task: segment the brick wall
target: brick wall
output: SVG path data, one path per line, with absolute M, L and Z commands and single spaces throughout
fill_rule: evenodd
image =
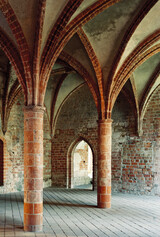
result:
M 160 89 L 158 89 L 152 97 L 147 109 L 144 119 L 143 130 L 144 132 L 142 137 L 137 136 L 135 119 L 132 108 L 124 96 L 120 94 L 113 109 L 112 118 L 113 120 L 112 129 L 112 191 L 135 193 L 136 194 L 146 194 L 151 195 L 160 194 L 160 149 L 160 144 L 159 140 L 160 136 L 160 109 L 159 102 L 160 100 L 159 95 Z M 54 138 L 52 141 L 52 181 L 53 185 L 66 187 L 70 182 L 71 178 L 71 174 L 67 174 L 67 169 L 70 169 L 68 162 L 71 158 L 69 155 L 74 143 L 78 137 L 84 137 L 89 141 L 94 152 L 94 171 L 96 170 L 97 158 L 97 143 L 98 145 L 97 136 L 97 112 L 92 98 L 86 86 L 75 92 L 67 101 L 62 108 L 58 120 Z M 94 181 L 96 184 L 96 177 Z
M 143 126 L 143 133 L 142 137 L 137 137 L 135 129 L 135 121 L 131 107 L 123 95 L 119 96 L 115 105 L 112 116 L 113 120 L 112 153 L 112 191 L 129 192 L 139 194 L 152 194 L 160 195 L 160 108 L 159 104 L 160 98 L 160 89 L 157 89 L 152 97 L 145 114 Z M 71 185 L 72 166 L 71 162 L 72 158 L 72 151 L 78 142 L 83 139 L 88 142 L 93 151 L 94 159 L 94 183 L 96 187 L 97 148 L 98 140 L 97 133 L 97 111 L 91 95 L 88 90 L 87 86 L 84 86 L 72 94 L 63 106 L 58 119 L 54 137 L 51 143 L 48 119 L 46 113 L 44 117 L 44 183 L 46 187 L 51 184 L 51 154 L 52 156 L 52 181 L 53 185 L 65 187 Z M 23 98 L 21 95 L 13 106 L 8 124 L 8 129 L 5 135 L 0 131 L 0 138 L 3 142 L 4 146 L 4 185 L 0 187 L 0 193 L 7 192 L 19 191 L 23 189 Z
M 58 119 L 57 123 L 54 137 L 52 141 L 52 184 L 56 186 L 60 186 L 65 187 L 70 186 L 71 178 L 69 172 L 67 172 L 67 166 L 69 171 L 71 168 L 72 150 L 80 140 L 81 138 L 88 142 L 93 152 L 94 160 L 94 176 L 96 176 L 97 158 L 97 113 L 95 105 L 92 96 L 88 90 L 87 86 L 83 86 L 83 87 L 72 94 L 63 106 Z
M 51 139 L 50 132 L 49 121 L 47 115 L 47 113 L 44 113 L 44 138 L 43 140 L 44 144 L 43 142 L 44 150 L 44 169 L 43 176 L 44 174 L 43 179 L 44 187 L 52 186 L 51 185 Z
M 112 128 L 112 190 L 115 191 L 122 191 L 123 189 L 123 185 L 125 184 L 126 186 L 131 183 L 128 180 L 128 173 L 125 173 L 125 167 L 129 171 L 126 171 L 130 173 L 129 169 L 130 159 L 129 157 L 124 158 L 125 151 L 125 147 L 130 146 L 130 143 L 132 143 L 133 139 L 136 138 L 135 133 L 136 135 L 135 126 L 135 120 L 133 115 L 132 108 L 122 93 L 118 97 L 113 109 L 112 116 L 113 121 Z
M 149 156 L 147 161 L 144 161 L 144 163 L 147 162 L 145 167 L 144 170 L 145 174 L 144 174 L 147 185 L 148 191 L 154 194 L 160 195 L 160 87 L 158 88 L 157 88 L 152 97 L 147 109 L 144 119 L 142 140 L 143 140 L 145 145 L 144 148 L 144 153 L 150 150 L 150 156 Z
M 0 193 L 14 192 L 23 190 L 24 170 L 23 159 L 24 161 L 23 154 L 24 132 L 24 118 L 23 113 L 24 101 L 23 96 L 19 96 L 12 108 L 11 111 L 8 123 L 8 128 L 6 133 L 4 136 L 0 128 L 0 138 L 3 142 L 4 146 L 4 185 L 0 187 Z M 44 137 L 44 186 L 51 186 L 51 141 L 50 136 L 49 125 L 47 117 L 45 112 L 44 119 L 44 132 L 45 130 Z M 1 124 L 0 127 L 1 129 Z
M 113 126 L 113 133 L 112 160 L 112 189 L 115 191 L 126 192 L 138 194 L 156 195 L 160 195 L 160 155 L 159 131 L 160 125 L 160 98 L 159 94 L 160 92 L 160 88 L 154 92 L 149 103 L 144 117 L 143 124 L 143 134 L 140 138 L 136 136 L 135 127 L 136 127 L 134 117 L 129 106 L 129 104 L 125 103 L 125 98 L 121 95 L 118 99 L 113 112 L 114 121 Z M 122 116 L 122 110 L 123 112 L 125 116 Z M 120 104 L 121 109 L 118 108 Z M 123 104 L 123 109 L 121 105 L 121 104 Z
M 23 141 L 24 143 L 23 134 L 23 123 L 24 125 L 23 116 L 23 98 L 21 95 L 17 100 L 13 106 L 11 110 L 10 117 L 8 123 L 8 127 L 7 131 L 5 135 L 4 136 L 1 130 L 0 133 L 0 139 L 2 139 L 4 144 L 4 185 L 0 187 L 0 193 L 5 193 L 10 192 L 21 191 L 23 188 Z

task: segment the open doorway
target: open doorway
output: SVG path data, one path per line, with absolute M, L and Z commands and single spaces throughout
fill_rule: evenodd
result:
M 72 188 L 91 189 L 93 189 L 93 154 L 91 149 L 87 142 L 86 142 L 83 140 L 81 140 L 76 146 L 73 153 L 73 167 L 72 172 L 73 170 L 72 177 Z

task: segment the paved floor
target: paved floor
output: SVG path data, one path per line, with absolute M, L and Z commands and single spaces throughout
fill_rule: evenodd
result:
M 92 190 L 93 188 L 92 184 L 85 184 L 83 185 L 75 186 L 74 189 L 85 189 Z
M 117 236 L 122 237 L 131 237 L 135 236 L 146 237 L 150 236 L 155 237 L 160 236 L 160 197 L 138 196 L 127 194 L 116 194 L 112 195 L 112 208 L 107 210 L 105 209 L 100 209 L 96 207 L 96 192 L 89 190 L 70 190 L 49 188 L 44 190 L 44 232 L 35 234 L 36 233 L 23 232 L 23 193 L 15 193 L 3 195 L 0 195 L 0 237 L 8 236 L 12 237 L 16 236 L 23 237 L 23 236 L 28 237 L 32 236 L 37 237 L 41 236 L 46 237 L 56 236 L 57 237 L 71 237 L 76 236 L 81 237 L 85 236 L 92 237 L 104 237 L 106 236 L 113 237 Z

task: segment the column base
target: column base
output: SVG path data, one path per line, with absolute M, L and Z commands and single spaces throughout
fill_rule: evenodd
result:
M 111 203 L 99 203 L 98 206 L 98 208 L 108 209 L 111 208 Z
M 24 226 L 24 231 L 29 232 L 42 232 L 43 230 L 43 226 L 41 225 L 34 225 L 30 226 Z
M 37 215 L 33 215 L 27 214 L 24 213 L 24 231 L 33 232 L 41 232 L 43 229 L 43 218 L 42 214 Z

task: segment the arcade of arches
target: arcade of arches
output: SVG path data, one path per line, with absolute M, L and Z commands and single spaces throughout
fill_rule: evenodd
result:
M 111 192 L 121 192 L 142 195 L 160 195 L 160 23 L 159 19 L 160 11 L 160 0 L 154 0 L 62 0 L 0 0 L 0 110 L 1 114 L 0 127 L 0 194 L 12 192 L 24 191 L 24 231 L 41 231 L 43 224 L 43 187 L 54 186 L 68 188 L 91 183 L 97 191 L 97 204 L 99 208 L 111 208 Z

